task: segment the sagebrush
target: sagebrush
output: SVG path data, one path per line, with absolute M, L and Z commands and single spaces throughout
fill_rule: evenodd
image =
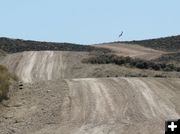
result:
M 10 73 L 9 73 L 7 68 L 1 65 L 0 66 L 0 101 L 3 99 L 7 99 L 7 94 L 9 89 L 10 81 Z
M 119 56 L 112 54 L 98 54 L 100 55 L 95 55 L 90 57 L 90 58 L 85 59 L 84 58 L 82 62 L 86 63 L 97 64 L 112 64 L 123 65 L 131 67 L 135 67 L 141 69 L 149 69 L 159 71 L 175 71 L 180 72 L 180 67 L 177 67 L 172 64 L 158 63 L 156 63 L 152 61 L 148 61 L 140 59 L 136 59 L 129 57 L 125 57 Z

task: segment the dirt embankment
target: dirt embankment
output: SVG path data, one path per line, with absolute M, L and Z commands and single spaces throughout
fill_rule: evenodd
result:
M 180 91 L 179 89 L 180 85 L 179 79 L 137 78 L 109 78 L 105 79 L 87 78 L 85 79 L 70 79 L 54 81 L 42 82 L 31 84 L 24 84 L 23 90 L 19 90 L 13 95 L 9 101 L 5 102 L 6 106 L 0 114 L 0 133 L 5 134 L 5 133 L 26 134 L 101 134 L 111 134 L 109 133 L 117 134 L 122 133 L 127 134 L 131 133 L 138 134 L 164 134 L 164 120 L 178 118 L 180 117 L 180 107 L 179 103 Z

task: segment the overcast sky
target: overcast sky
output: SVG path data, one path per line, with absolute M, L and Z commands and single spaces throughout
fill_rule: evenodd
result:
M 166 36 L 176 35 L 180 34 L 180 0 L 0 0 L 0 37 L 6 37 L 17 38 L 35 40 L 45 41 L 68 42 L 86 44 L 91 44 L 103 42 L 107 42 L 121 40 L 134 40 L 152 38 Z M 124 31 L 122 38 L 118 38 L 118 35 L 122 32 L 120 31 Z

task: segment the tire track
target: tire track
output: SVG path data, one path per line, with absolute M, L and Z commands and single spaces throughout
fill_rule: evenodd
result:
M 64 59 L 63 52 L 47 51 L 29 51 L 31 52 L 26 52 L 15 54 L 9 55 L 3 60 L 3 64 L 5 64 L 11 71 L 16 73 L 16 74 L 23 82 L 28 83 L 40 81 L 52 80 L 56 80 L 65 77 L 66 63 Z
M 134 78 L 120 78 L 100 79 L 88 78 L 86 79 L 78 79 L 66 80 L 70 88 L 71 108 L 70 114 L 72 118 L 70 118 L 70 122 L 77 123 L 77 129 L 74 129 L 73 134 L 107 134 L 111 133 L 118 134 L 119 132 L 126 133 L 144 133 L 145 130 L 147 134 L 154 133 L 162 133 L 164 129 L 164 120 L 169 119 L 180 118 L 179 112 L 174 108 L 178 106 L 170 100 L 170 99 L 160 95 L 163 90 L 164 86 L 158 87 L 162 82 L 161 80 L 144 79 Z M 169 87 L 166 93 L 172 90 Z M 142 130 L 141 125 L 145 126 Z M 180 86 L 178 81 L 176 84 Z M 157 86 L 150 86 L 154 84 Z M 166 81 L 170 84 L 169 80 Z M 177 96 L 180 96 L 178 93 Z M 164 85 L 165 87 L 168 85 Z M 154 91 L 157 90 L 157 92 Z

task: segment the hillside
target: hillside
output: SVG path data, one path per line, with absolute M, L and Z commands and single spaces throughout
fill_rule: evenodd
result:
M 165 63 L 168 64 L 172 64 L 180 66 L 179 63 L 180 55 L 179 57 L 180 47 L 180 35 L 178 36 L 165 37 L 161 38 L 153 39 L 134 41 L 116 42 L 105 43 L 94 45 L 97 47 L 102 48 L 106 48 L 112 50 L 114 54 L 115 54 L 119 56 L 128 56 L 134 58 L 139 58 L 145 60 L 151 60 L 155 62 Z
M 146 47 L 152 48 L 157 50 L 168 51 L 180 51 L 180 35 L 175 36 L 167 37 L 166 37 L 154 39 L 143 40 L 137 41 L 127 41 L 122 43 L 135 44 L 136 44 Z
M 63 43 L 45 42 L 34 41 L 26 40 L 16 39 L 4 38 L 0 38 L 0 49 L 4 50 L 5 52 L 12 53 L 27 51 L 39 51 L 46 50 L 63 51 L 87 51 L 85 52 L 97 51 L 110 52 L 110 50 L 101 48 L 97 48 L 92 46 L 85 45 L 81 45 L 69 43 Z
M 10 86 L 8 97 L 11 99 L 3 100 L 0 104 L 0 134 L 90 134 L 117 134 L 121 133 L 126 134 L 159 134 L 164 133 L 164 120 L 180 118 L 180 106 L 179 102 L 180 94 L 180 73 L 175 67 L 151 62 L 165 54 L 170 54 L 163 51 L 153 49 L 138 45 L 115 44 L 112 48 L 110 43 L 107 48 L 101 48 L 101 46 L 64 45 L 60 44 L 51 44 L 39 42 L 17 40 L 13 41 L 8 39 L 7 44 L 1 45 L 7 53 L 0 61 L 0 63 L 11 73 L 17 75 L 19 81 Z M 83 62 L 89 58 L 90 62 Z M 5 82 L 0 81 L 0 84 L 5 84 Z M 160 64 L 161 68 L 156 69 Z M 163 78 L 154 78 L 156 77 L 165 77 Z M 99 56 L 94 58 L 91 56 Z M 131 56 L 129 57 L 121 57 L 123 56 Z M 96 63 L 91 65 L 91 62 Z M 166 70 L 170 67 L 171 70 Z M 58 51 L 62 49 L 64 51 Z
M 99 48 L 109 49 L 112 50 L 113 53 L 119 56 L 128 56 L 134 58 L 139 58 L 147 60 L 150 60 L 155 59 L 160 57 L 164 54 L 166 53 L 166 52 L 149 48 L 142 46 L 135 44 L 137 45 L 132 44 L 128 44 L 124 43 L 113 42 L 113 43 L 97 44 L 98 45 L 94 45 Z
M 87 52 L 57 51 L 31 51 L 27 52 L 23 52 L 11 54 L 7 55 L 3 60 L 0 60 L 0 64 L 4 65 L 8 68 L 10 72 L 14 73 L 24 82 L 34 82 L 50 80 L 54 80 L 72 78 L 86 78 L 109 77 L 122 77 L 126 76 L 133 77 L 174 77 L 179 78 L 180 76 L 180 72 L 171 71 L 165 72 L 166 71 L 147 69 L 143 69 L 131 66 L 119 65 L 113 64 L 93 64 L 83 63 L 82 61 L 92 56 L 87 53 Z M 135 66 L 140 66 L 145 64 L 143 62 L 136 60 L 138 61 L 132 60 L 138 64 L 138 65 Z M 105 59 L 101 58 L 103 59 L 101 60 L 107 60 Z

